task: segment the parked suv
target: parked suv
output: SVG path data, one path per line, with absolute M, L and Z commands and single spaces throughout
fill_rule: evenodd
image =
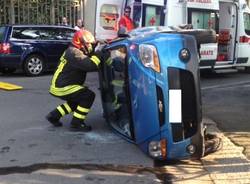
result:
M 36 76 L 41 74 L 46 70 L 54 69 L 57 65 L 58 61 L 60 57 L 64 51 L 68 46 L 74 34 L 75 30 L 71 28 L 62 26 L 40 25 L 8 25 L 0 27 L 0 72 L 7 73 L 13 72 L 17 69 L 21 68 L 27 75 L 32 76 Z

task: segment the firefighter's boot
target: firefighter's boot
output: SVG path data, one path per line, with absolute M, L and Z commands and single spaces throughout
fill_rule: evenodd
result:
M 73 131 L 84 132 L 88 132 L 92 130 L 92 127 L 88 125 L 85 124 L 83 120 L 73 117 L 72 121 L 71 122 L 70 129 Z
M 63 124 L 59 121 L 61 117 L 61 116 L 60 112 L 56 109 L 52 111 L 46 116 L 46 118 L 53 126 L 57 127 L 61 127 Z

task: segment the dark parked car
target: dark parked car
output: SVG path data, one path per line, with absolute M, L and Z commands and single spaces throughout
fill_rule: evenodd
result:
M 53 69 L 57 66 L 58 61 L 60 57 L 71 41 L 75 30 L 71 28 L 62 26 L 40 25 L 7 25 L 0 27 L 0 72 L 5 73 L 9 73 L 13 72 L 17 69 L 22 69 L 27 75 L 31 76 L 35 76 L 39 75 L 45 71 Z

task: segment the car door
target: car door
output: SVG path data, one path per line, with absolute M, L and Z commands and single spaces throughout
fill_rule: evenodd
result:
M 146 68 L 138 58 L 139 50 L 130 48 L 135 45 L 130 45 L 127 39 L 119 42 L 114 42 L 106 48 L 111 52 L 111 60 L 103 65 L 100 74 L 100 82 L 102 97 L 102 103 L 104 110 L 104 116 L 110 125 L 118 132 L 131 141 L 141 144 L 147 139 L 159 133 L 159 125 L 157 105 L 157 95 L 155 81 L 155 72 L 149 68 Z M 124 75 L 121 82 L 121 74 Z M 125 55 L 122 60 L 120 56 Z M 121 68 L 121 60 L 123 64 Z

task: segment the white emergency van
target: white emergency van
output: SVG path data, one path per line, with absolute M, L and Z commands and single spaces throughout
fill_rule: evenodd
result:
M 108 40 L 113 39 L 118 36 L 117 35 L 117 25 L 121 15 L 122 15 L 122 11 L 124 6 L 125 1 L 123 0 L 85 0 L 84 11 L 84 24 L 85 28 L 93 33 L 98 40 Z
M 218 0 L 172 0 L 168 1 L 164 0 L 127 0 L 126 4 L 132 7 L 132 17 L 138 26 L 157 26 L 161 25 L 168 26 L 177 26 L 191 24 L 193 29 L 212 29 L 218 32 L 218 22 L 219 4 Z M 199 45 L 200 59 L 200 68 L 211 68 L 214 66 L 217 56 L 217 46 L 216 39 L 212 42 L 207 42 L 203 44 Z M 216 32 L 213 36 L 216 37 Z
M 250 64 L 250 10 L 247 5 L 245 0 L 219 0 L 219 26 L 218 49 L 218 59 L 216 63 L 215 68 L 224 68 L 228 66 L 238 67 L 242 66 L 249 70 Z
M 250 22 L 250 12 L 249 8 L 244 0 L 86 0 L 85 3 L 84 15 L 85 19 L 84 21 L 86 29 L 90 30 L 99 40 L 114 39 L 117 35 L 117 24 L 121 16 L 122 16 L 124 7 L 128 5 L 132 8 L 131 17 L 134 21 L 137 27 L 156 26 L 176 26 L 188 24 L 192 25 L 193 29 L 203 29 L 214 30 L 217 34 L 217 42 L 205 43 L 201 44 L 199 49 L 200 55 L 200 69 L 209 68 L 213 69 L 222 68 L 243 66 L 246 67 L 250 67 Z M 92 13 L 94 9 L 96 12 Z

